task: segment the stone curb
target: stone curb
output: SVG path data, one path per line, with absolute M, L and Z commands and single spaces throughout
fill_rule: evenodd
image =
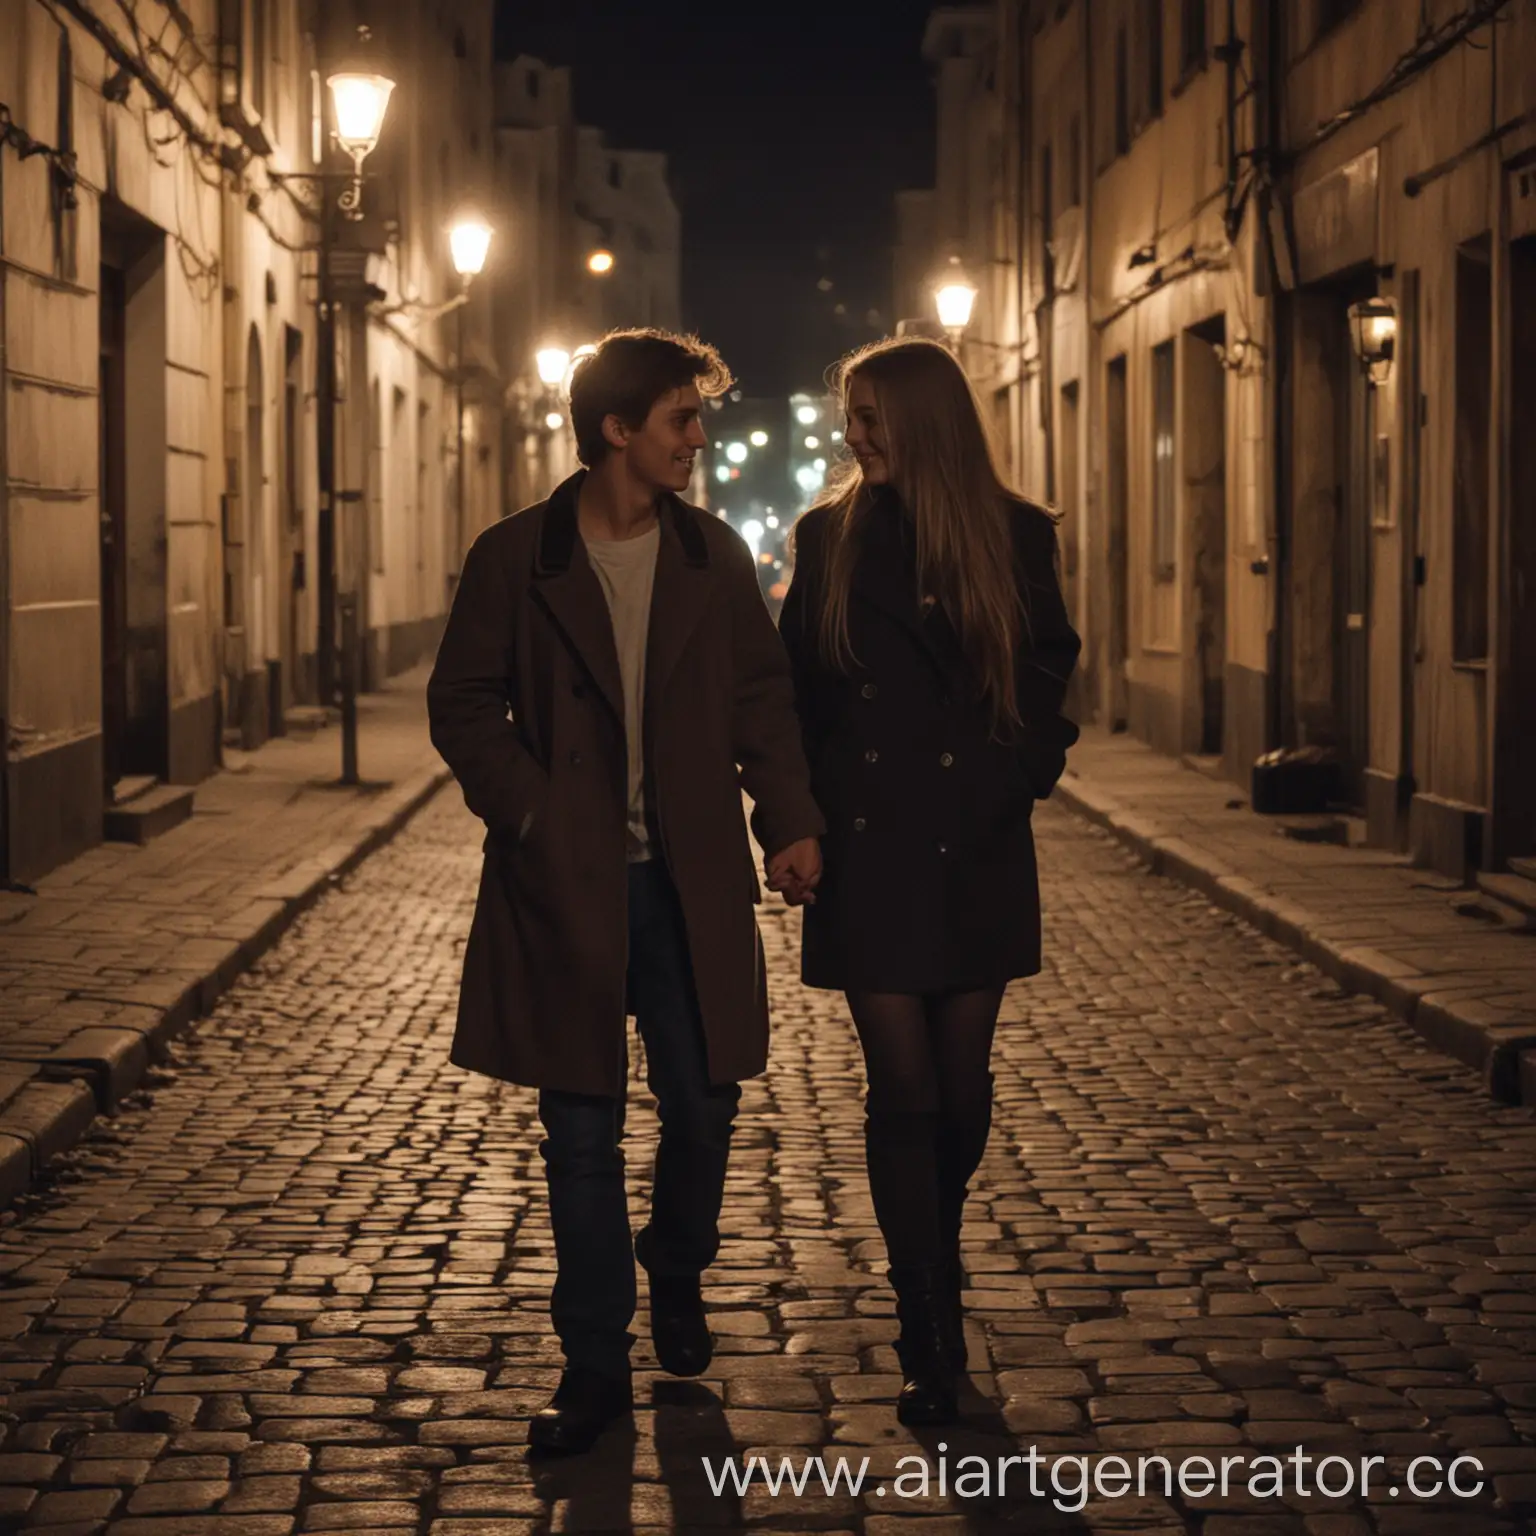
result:
M 167 974 L 130 989 L 83 988 L 64 1006 L 78 1010 L 82 1027 L 50 1055 L 31 1064 L 32 1075 L 0 1110 L 0 1210 L 36 1185 L 48 1163 L 82 1139 L 98 1113 L 109 1113 L 137 1087 L 165 1044 L 211 1010 L 219 998 L 329 888 L 397 834 L 451 778 L 446 767 L 420 771 L 380 794 L 352 840 L 327 845 L 259 891 L 251 903 L 211 937 L 226 947 L 198 971 Z
M 1324 919 L 1306 907 L 1271 892 L 1227 866 L 1218 856 L 1181 837 L 1167 833 L 1153 816 L 1130 811 L 1112 794 L 1071 773 L 1056 786 L 1055 795 L 1073 813 L 1109 832 L 1153 870 L 1198 891 L 1218 907 L 1240 916 L 1266 935 L 1298 953 L 1348 991 L 1368 995 L 1386 1005 L 1436 1049 L 1478 1071 L 1487 1092 L 1500 1102 L 1536 1104 L 1536 1023 L 1512 1022 L 1508 1012 L 1476 999 L 1434 992 L 1435 981 L 1400 958 L 1363 945 L 1341 948 L 1323 937 Z

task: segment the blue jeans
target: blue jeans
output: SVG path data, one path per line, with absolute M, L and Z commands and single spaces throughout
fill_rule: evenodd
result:
M 624 1099 L 542 1089 L 538 1109 L 546 1134 L 542 1148 L 558 1267 L 550 1314 L 568 1363 L 612 1375 L 626 1374 L 636 1298 L 636 1256 L 652 1276 L 696 1276 L 713 1261 L 719 1246 L 718 1222 L 740 1085 L 710 1083 L 702 1022 L 679 898 L 663 863 L 657 860 L 629 865 L 627 1010 L 634 1015 L 645 1049 L 648 1085 L 657 1100 L 660 1131 L 648 1224 L 632 1242 L 624 1183 Z

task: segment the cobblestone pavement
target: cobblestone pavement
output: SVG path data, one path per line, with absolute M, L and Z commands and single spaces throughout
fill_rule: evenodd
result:
M 445 1055 L 481 837 L 451 791 L 295 925 L 115 1121 L 99 1123 L 54 1181 L 0 1225 L 0 1528 L 85 1536 L 274 1536 L 331 1530 L 471 1536 L 540 1531 L 806 1529 L 898 1536 L 975 1531 L 1203 1532 L 1205 1536 L 1465 1536 L 1530 1530 L 1536 1494 L 1536 1114 L 1489 1103 L 1468 1071 L 1425 1049 L 1405 1027 L 1178 886 L 1147 874 L 1105 835 L 1051 806 L 1038 815 L 1049 915 L 1047 973 L 1009 991 L 997 1056 L 998 1120 L 966 1228 L 973 1383 L 964 1426 L 914 1437 L 895 1424 L 891 1310 L 861 1167 L 860 1065 L 839 998 L 800 990 L 792 960 L 798 920 L 780 906 L 763 909 L 778 1027 L 772 1069 L 747 1089 L 726 1208 L 726 1242 L 707 1291 L 720 1350 L 706 1380 L 683 1384 L 642 1372 L 637 1422 L 576 1463 L 548 1467 L 525 1460 L 526 1419 L 557 1379 L 544 1302 L 552 1261 L 530 1096 L 451 1069 Z M 1071 1461 L 1036 1470 L 1038 1498 L 1017 1463 L 1003 1498 L 961 1456 L 1029 1455 L 1185 1458 L 1187 1496 L 1154 1465 L 1146 1495 L 1094 1495 L 1073 1513 Z M 868 1456 L 862 1489 L 710 1491 L 701 1456 Z M 1288 1471 L 1298 1443 L 1313 1457 L 1381 1458 L 1368 1498 L 1327 1499 Z M 1482 1495 L 1417 1497 L 1400 1485 L 1415 1456 L 1480 1458 Z M 1286 1455 L 1285 1495 L 1250 1489 L 1241 1458 Z M 644 1191 L 654 1121 L 638 1089 L 630 1177 Z M 1198 1456 L 1235 1466 L 1226 1495 L 1202 1493 Z

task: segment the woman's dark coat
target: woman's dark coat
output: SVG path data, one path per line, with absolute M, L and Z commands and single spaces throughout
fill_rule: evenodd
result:
M 427 693 L 432 741 L 459 781 L 468 807 L 488 825 L 478 897 L 466 949 L 452 1061 L 458 1065 L 515 1083 L 587 1094 L 619 1095 L 626 1079 L 627 765 L 621 675 L 608 609 L 577 529 L 578 474 L 542 503 L 489 527 L 468 552 Z M 825 824 L 811 794 L 785 651 L 764 605 L 748 546 L 721 520 L 672 498 L 662 510 L 648 642 L 644 720 L 647 807 L 683 910 L 713 1082 L 737 1081 L 764 1070 L 769 1023 L 763 961 L 754 910 L 759 891 L 742 810 L 742 789 L 754 800 L 753 828 L 767 853 L 821 833 Z
M 795 671 L 797 697 L 816 797 L 827 818 L 823 881 L 803 921 L 803 979 L 810 987 L 923 993 L 996 985 L 1041 969 L 1040 907 L 1030 811 L 1053 788 L 1078 729 L 1060 713 L 1081 643 L 1070 625 L 1057 580 L 1054 523 L 1043 510 L 1025 503 L 1010 504 L 1016 580 L 1028 619 L 1016 658 L 1018 707 L 1023 724 L 1010 741 L 996 741 L 977 679 L 941 606 L 919 604 L 913 530 L 893 493 L 883 492 L 862 520 L 848 608 L 850 639 L 857 664 L 846 675 L 825 664 L 818 638 L 830 511 L 813 509 L 795 526 L 796 565 L 779 624 Z

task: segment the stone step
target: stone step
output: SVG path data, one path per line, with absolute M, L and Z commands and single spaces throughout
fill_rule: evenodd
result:
M 106 840 L 143 845 L 191 817 L 195 791 L 189 786 L 158 784 L 125 803 L 109 806 L 104 812 L 103 835 Z
M 123 805 L 153 789 L 160 782 L 155 775 L 128 775 L 119 779 L 111 789 L 112 805 Z
M 1479 872 L 1478 885 L 1481 892 L 1519 915 L 1522 926 L 1528 931 L 1536 930 L 1536 881 L 1517 874 Z

